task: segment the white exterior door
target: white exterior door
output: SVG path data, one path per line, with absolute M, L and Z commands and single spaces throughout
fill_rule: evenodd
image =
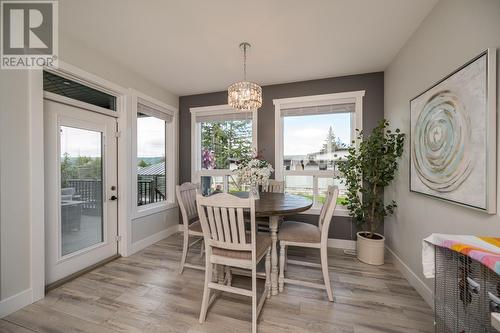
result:
M 77 107 L 45 99 L 44 104 L 45 180 L 45 232 L 46 284 L 52 283 L 112 256 L 117 254 L 117 145 L 116 133 L 117 123 L 115 118 Z

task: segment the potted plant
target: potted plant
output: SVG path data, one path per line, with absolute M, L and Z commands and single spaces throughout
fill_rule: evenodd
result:
M 348 150 L 348 156 L 337 165 L 342 177 L 342 182 L 346 184 L 347 206 L 349 213 L 353 220 L 361 229 L 357 234 L 357 255 L 359 260 L 368 264 L 379 265 L 384 264 L 384 247 L 385 237 L 376 232 L 386 216 L 392 214 L 397 206 L 395 200 L 386 205 L 384 201 L 384 189 L 393 179 L 398 166 L 398 161 L 402 154 L 405 135 L 398 128 L 393 132 L 388 129 L 390 123 L 385 119 L 380 121 L 369 136 L 365 136 L 362 131 L 358 131 L 359 146 L 352 145 Z

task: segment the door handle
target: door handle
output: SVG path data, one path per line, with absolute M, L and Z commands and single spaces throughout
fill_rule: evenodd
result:
M 118 199 L 117 196 L 113 195 L 110 197 L 110 200 L 114 201 Z

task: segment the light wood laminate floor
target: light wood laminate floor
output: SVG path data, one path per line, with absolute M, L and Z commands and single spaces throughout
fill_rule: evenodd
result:
M 105 332 L 249 332 L 251 327 L 251 312 L 250 299 L 243 296 L 222 294 L 210 309 L 205 324 L 198 324 L 204 272 L 187 268 L 182 276 L 177 274 L 182 242 L 181 234 L 177 234 L 157 243 L 130 257 L 118 259 L 78 278 L 48 293 L 45 298 L 0 320 L 0 332 L 49 332 L 53 333 L 84 332 L 96 333 Z M 325 292 L 298 286 L 285 285 L 284 292 L 268 300 L 264 306 L 258 327 L 260 332 L 305 332 L 358 333 L 433 332 L 433 316 L 430 308 L 390 262 L 378 267 L 364 264 L 336 249 L 329 249 L 330 274 L 334 290 L 335 302 L 329 303 Z M 289 265 L 289 275 L 320 281 L 322 277 L 320 270 Z M 319 256 L 312 250 L 289 248 L 289 259 L 319 260 Z M 196 251 L 190 251 L 190 262 L 202 261 Z M 235 276 L 235 284 L 248 284 L 248 278 Z

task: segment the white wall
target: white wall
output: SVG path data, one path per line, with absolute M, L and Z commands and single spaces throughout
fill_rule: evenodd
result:
M 414 97 L 489 47 L 500 48 L 500 0 L 441 0 L 435 7 L 388 67 L 385 73 L 385 116 L 391 123 L 392 127 L 399 127 L 404 133 L 409 133 L 410 116 L 409 101 Z M 385 230 L 388 246 L 415 275 L 406 270 L 406 274 L 428 302 L 431 301 L 433 281 L 424 279 L 421 266 L 421 240 L 432 233 L 447 233 L 500 236 L 500 217 L 496 215 L 492 216 L 414 193 L 409 193 L 409 141 L 407 140 L 398 176 L 391 187 L 385 191 L 387 201 L 395 199 L 399 204 L 395 215 L 386 219 Z
M 126 88 L 132 88 L 136 90 L 159 100 L 174 107 L 178 107 L 178 96 L 165 90 L 159 86 L 152 83 L 137 73 L 132 72 L 94 50 L 86 47 L 86 46 L 66 35 L 60 35 L 60 58 L 65 62 L 106 79 L 107 80 Z
M 29 97 L 28 72 L 20 70 L 0 70 L 0 232 L 0 317 L 31 301 L 31 286 L 30 267 L 31 261 L 30 246 L 31 242 L 29 200 L 30 175 L 29 164 Z M 106 79 L 125 88 L 132 88 L 173 106 L 178 107 L 178 97 L 135 73 L 131 72 L 81 44 L 62 34 L 60 38 L 60 60 Z M 133 221 L 131 238 L 135 240 L 145 238 L 178 223 L 176 208 L 175 211 L 153 215 L 146 218 Z
M 30 185 L 29 168 L 28 134 L 29 130 L 28 103 L 28 71 L 0 70 L 0 206 L 0 299 L 6 299 L 30 287 L 30 227 L 29 223 L 30 213 L 27 208 L 29 204 L 29 189 Z

